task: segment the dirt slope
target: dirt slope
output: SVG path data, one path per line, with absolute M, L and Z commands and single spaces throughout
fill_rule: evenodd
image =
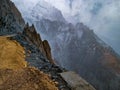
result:
M 55 87 L 55 83 L 50 79 L 48 75 L 47 75 L 42 72 L 41 72 L 35 68 L 31 67 L 27 67 L 27 62 L 25 60 L 25 53 L 24 49 L 19 43 L 14 40 L 10 40 L 10 38 L 8 37 L 0 37 L 0 90 L 58 90 L 56 86 Z
M 18 69 L 23 68 L 27 66 L 27 62 L 25 60 L 25 52 L 23 47 L 21 46 L 20 45 L 20 44 L 15 41 L 9 39 L 9 37 L 0 37 L 0 69 L 6 68 L 9 69 L 16 69 L 14 70 Z

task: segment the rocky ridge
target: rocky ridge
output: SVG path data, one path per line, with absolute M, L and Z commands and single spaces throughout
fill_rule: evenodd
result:
M 8 33 L 9 34 L 18 32 L 19 31 L 20 33 L 25 24 L 25 22 L 22 17 L 19 11 L 18 12 L 18 8 L 17 10 L 15 6 L 14 4 L 15 3 L 13 3 L 9 0 L 1 0 L 0 3 L 1 3 L 0 8 L 0 33 L 2 36 L 5 32 L 6 35 Z
M 41 36 L 40 38 L 40 34 L 37 33 L 34 26 L 35 25 L 29 26 L 27 23 L 24 29 L 23 33 L 25 36 L 26 41 L 27 41 L 32 44 L 36 46 L 38 48 L 39 48 L 40 51 L 46 56 L 48 60 L 50 60 L 51 63 L 55 62 L 54 61 L 52 58 L 51 53 L 51 49 L 49 44 L 47 40 L 42 41 Z

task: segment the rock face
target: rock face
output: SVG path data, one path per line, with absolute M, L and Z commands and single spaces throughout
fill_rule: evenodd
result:
M 46 57 L 48 58 L 48 61 L 49 59 L 51 63 L 54 63 L 54 60 L 52 59 L 51 50 L 50 46 L 47 40 L 44 40 L 43 43 L 43 45 Z
M 18 31 L 21 32 L 21 28 L 25 25 L 25 23 L 19 11 L 18 12 L 18 8 L 17 10 L 15 6 L 13 3 L 12 4 L 10 0 L 1 0 L 0 3 L 0 33 L 3 34 L 7 34 L 14 33 Z
M 27 23 L 24 29 L 23 33 L 25 36 L 26 41 L 27 41 L 31 44 L 36 45 L 37 49 L 38 47 L 40 51 L 46 56 L 48 60 L 50 60 L 51 63 L 54 63 L 53 58 L 52 60 L 51 49 L 47 40 L 42 41 L 41 36 L 40 38 L 40 34 L 37 33 L 34 26 L 35 25 L 29 26 Z

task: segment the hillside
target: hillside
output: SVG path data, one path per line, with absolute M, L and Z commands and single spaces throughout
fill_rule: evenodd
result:
M 10 89 L 15 90 L 39 90 L 37 89 L 42 90 L 58 90 L 54 83 L 49 77 L 49 76 L 40 71 L 36 69 L 31 67 L 31 68 L 26 65 L 28 64 L 25 60 L 25 51 L 23 47 L 16 41 L 14 40 L 10 40 L 10 37 L 2 37 L 4 36 L 0 37 L 0 63 L 1 61 L 0 66 L 0 90 L 6 90 Z
M 9 69 L 13 69 L 17 70 L 17 69 L 26 67 L 27 66 L 27 62 L 25 60 L 25 52 L 23 47 L 22 46 L 21 47 L 19 43 L 15 41 L 11 41 L 8 36 L 4 37 L 3 36 L 1 37 L 0 35 L 0 69 L 5 69 L 3 68 Z

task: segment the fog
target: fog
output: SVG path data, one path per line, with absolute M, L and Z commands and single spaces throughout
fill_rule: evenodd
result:
M 73 23 L 82 22 L 86 25 L 88 26 L 96 32 L 98 36 L 100 36 L 104 41 L 110 45 L 119 53 L 120 53 L 120 39 L 119 41 L 120 35 L 120 0 L 44 0 L 47 2 L 51 4 L 55 7 L 59 9 L 62 13 L 66 20 Z M 37 3 L 42 0 L 11 0 L 15 3 L 22 13 L 23 14 L 27 15 L 31 9 Z

